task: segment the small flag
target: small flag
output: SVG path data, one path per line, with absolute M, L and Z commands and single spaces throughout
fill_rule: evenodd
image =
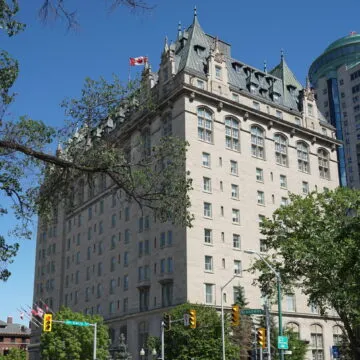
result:
M 44 314 L 44 310 L 38 306 L 37 307 L 37 317 L 38 315 L 41 319 L 42 318 Z
M 146 56 L 142 56 L 140 57 L 130 58 L 129 60 L 129 64 L 130 66 L 134 66 L 143 65 L 148 62 L 148 58 Z
M 24 312 L 20 312 L 20 319 L 23 320 L 24 318 Z

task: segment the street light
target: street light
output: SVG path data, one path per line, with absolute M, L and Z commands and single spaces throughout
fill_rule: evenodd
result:
M 145 355 L 145 350 L 142 348 L 141 347 L 140 354 L 141 359 L 143 359 L 143 358 Z
M 226 360 L 225 353 L 225 334 L 224 321 L 224 317 L 223 298 L 223 291 L 225 288 L 234 278 L 239 277 L 239 275 L 235 274 L 226 284 L 221 287 L 221 317 L 222 335 L 222 360 Z
M 281 278 L 280 273 L 275 270 L 266 259 L 262 256 L 260 252 L 253 250 L 244 250 L 245 253 L 257 255 L 267 266 L 274 274 L 276 276 L 277 284 L 278 309 L 278 318 L 279 336 L 283 335 L 282 321 L 282 317 L 281 298 L 282 298 L 281 291 Z M 284 353 L 282 349 L 279 349 L 279 354 L 280 360 L 284 360 Z
M 157 355 L 157 352 L 155 348 L 153 348 L 152 351 L 152 357 L 155 359 Z

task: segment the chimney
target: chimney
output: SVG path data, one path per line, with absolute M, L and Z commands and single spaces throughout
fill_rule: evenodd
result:
M 13 317 L 12 316 L 8 316 L 7 319 L 7 324 L 13 324 Z

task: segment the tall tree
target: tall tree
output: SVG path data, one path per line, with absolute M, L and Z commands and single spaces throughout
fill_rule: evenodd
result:
M 307 296 L 309 303 L 316 305 L 324 316 L 330 310 L 335 310 L 343 323 L 345 334 L 350 344 L 354 359 L 360 359 L 360 340 L 357 334 L 360 323 L 360 198 L 360 191 L 346 188 L 339 188 L 333 191 L 326 191 L 322 193 L 311 193 L 306 197 L 291 195 L 291 203 L 287 206 L 281 207 L 275 211 L 271 219 L 266 219 L 262 222 L 261 231 L 265 238 L 265 242 L 270 254 L 267 259 L 276 270 L 280 272 L 285 291 L 291 292 L 294 287 L 300 287 Z M 263 292 L 269 294 L 276 288 L 274 274 L 268 270 L 262 261 L 255 261 L 253 270 L 261 270 L 258 280 Z
M 93 359 L 94 327 L 90 326 L 73 326 L 60 323 L 53 323 L 51 332 L 42 332 L 40 343 L 41 358 L 46 360 L 53 359 L 68 359 L 70 358 L 74 360 L 89 359 Z M 63 308 L 54 316 L 53 320 L 71 320 L 83 322 L 87 322 L 92 324 L 97 323 L 97 348 L 96 359 L 100 360 L 104 360 L 108 359 L 108 355 L 109 338 L 107 326 L 103 324 L 103 319 L 99 316 L 90 316 L 71 311 L 69 308 Z
M 192 217 L 188 210 L 190 205 L 187 193 L 191 188 L 191 180 L 185 173 L 186 142 L 176 138 L 164 137 L 155 144 L 150 144 L 141 134 L 137 145 L 138 153 L 133 156 L 128 151 L 129 143 L 127 126 L 135 113 L 155 117 L 156 104 L 152 104 L 150 91 L 141 87 L 139 83 L 123 84 L 115 75 L 111 81 L 86 79 L 79 99 L 66 99 L 62 105 L 67 116 L 67 122 L 62 129 L 58 130 L 48 126 L 43 122 L 24 116 L 14 121 L 6 116 L 6 111 L 15 99 L 10 90 L 18 75 L 18 62 L 5 52 L 0 52 L 0 191 L 4 197 L 12 200 L 12 210 L 19 221 L 19 225 L 15 230 L 15 235 L 29 237 L 28 223 L 36 212 L 44 216 L 51 213 L 55 206 L 63 199 L 72 199 L 82 180 L 90 186 L 100 178 L 110 179 L 113 191 L 122 190 L 129 201 L 135 202 L 142 209 L 147 208 L 153 211 L 158 220 L 191 225 Z M 25 27 L 15 19 L 19 9 L 17 0 L 0 0 L 0 27 L 9 36 L 15 35 Z M 16 256 L 18 244 L 8 245 L 4 238 L 0 238 L 0 280 L 6 280 L 10 274 L 6 267 Z M 65 0 L 48 0 L 43 4 L 65 10 Z M 141 6 L 145 2 L 128 0 L 114 1 L 114 5 Z M 63 150 L 54 155 L 54 150 L 48 151 L 60 140 L 63 144 Z M 7 214 L 8 208 L 4 203 L 0 203 L 0 215 Z M 69 200 L 68 206 L 75 205 Z
M 172 321 L 177 320 L 170 325 L 172 329 L 165 331 L 165 357 L 169 359 L 178 360 L 185 360 L 193 358 L 200 360 L 216 360 L 220 359 L 222 355 L 221 320 L 215 308 L 197 304 L 191 304 L 187 303 L 176 307 L 169 313 Z M 229 322 L 225 323 L 226 358 L 233 359 L 238 357 L 238 347 L 232 343 L 229 333 L 230 329 Z M 197 324 L 196 329 L 191 329 L 187 326 L 185 327 L 183 321 L 184 314 L 189 313 L 190 309 L 196 310 Z M 149 352 L 155 347 L 160 354 L 159 341 L 151 337 L 148 342 Z
M 26 360 L 27 356 L 27 352 L 25 350 L 18 348 L 12 348 L 8 351 L 10 352 L 6 355 L 0 355 L 0 360 Z

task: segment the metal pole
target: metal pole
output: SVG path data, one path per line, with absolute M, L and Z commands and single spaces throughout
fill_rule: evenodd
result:
M 260 345 L 259 352 L 259 354 L 260 360 L 263 360 L 263 349 Z
M 225 337 L 224 320 L 224 316 L 223 299 L 223 287 L 221 287 L 221 321 L 222 339 L 222 359 L 225 360 Z
M 267 359 L 270 360 L 271 360 L 271 345 L 270 340 L 271 342 L 270 333 L 270 316 L 268 303 L 266 302 L 265 306 L 264 304 L 266 319 L 267 345 Z
M 161 359 L 164 360 L 165 360 L 165 356 L 164 343 L 164 339 L 165 325 L 164 321 L 161 321 Z
M 226 360 L 225 351 L 225 333 L 224 318 L 223 299 L 223 291 L 228 284 L 236 277 L 238 277 L 238 275 L 236 273 L 226 284 L 221 287 L 221 317 L 222 335 L 222 360 Z
M 279 273 L 276 273 L 277 281 L 278 302 L 278 320 L 279 332 L 279 336 L 282 336 L 283 334 L 282 319 L 282 311 L 281 302 L 282 298 L 281 289 L 281 278 Z M 279 356 L 280 360 L 284 360 L 284 353 L 283 349 L 279 349 Z
M 96 360 L 97 344 L 97 323 L 95 323 L 94 326 L 94 336 L 93 353 L 93 360 Z

